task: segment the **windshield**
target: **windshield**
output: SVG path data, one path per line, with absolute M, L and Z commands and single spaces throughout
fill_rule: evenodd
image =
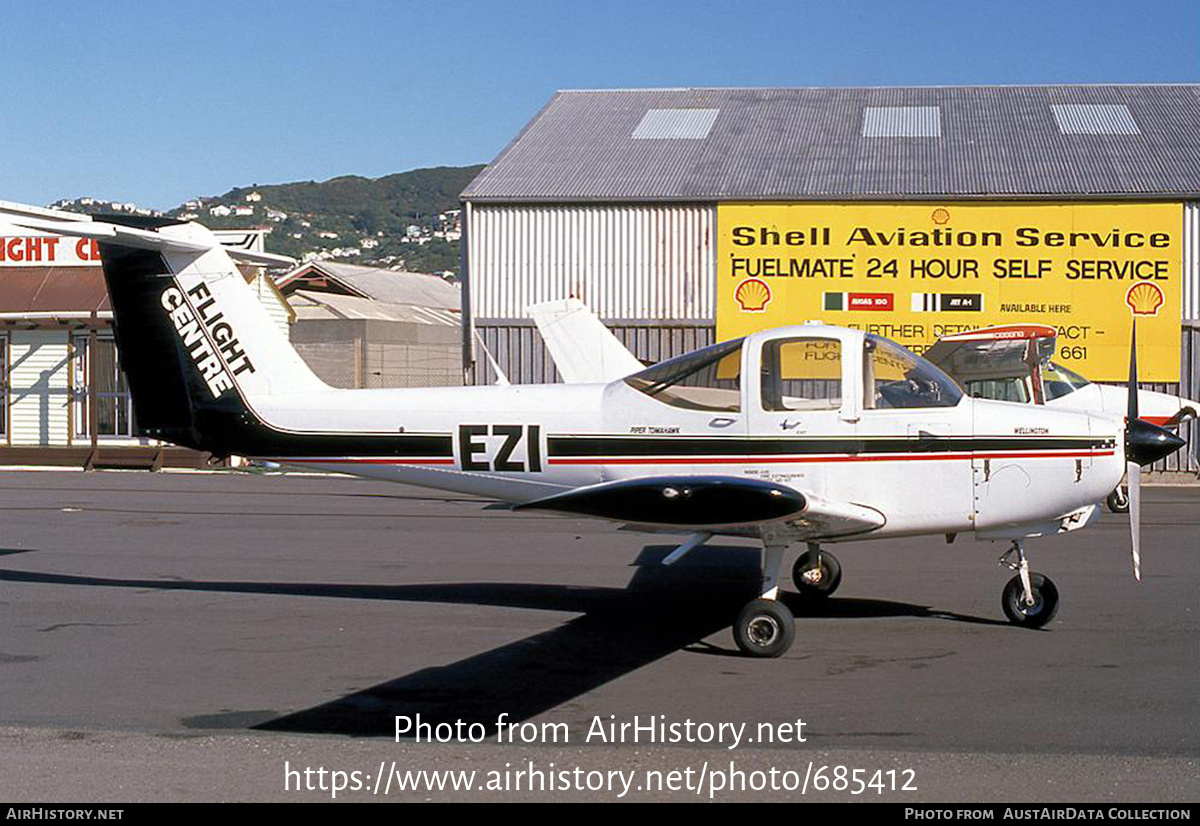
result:
M 741 352 L 744 339 L 739 338 L 664 361 L 624 379 L 628 385 L 661 402 L 685 409 L 731 412 L 740 412 L 740 386 Z
M 1044 394 L 1047 402 L 1067 395 L 1090 384 L 1088 380 L 1068 369 L 1051 361 L 1047 361 L 1043 364 L 1041 372 Z
M 868 334 L 865 341 L 864 366 L 864 407 L 868 409 L 950 407 L 957 405 L 963 394 L 959 386 L 941 370 L 925 359 L 890 340 L 873 334 Z

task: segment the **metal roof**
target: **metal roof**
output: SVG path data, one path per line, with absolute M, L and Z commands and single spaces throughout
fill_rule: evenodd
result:
M 1200 84 L 1119 85 L 746 89 L 670 89 L 559 91 L 506 149 L 467 186 L 462 200 L 501 202 L 599 202 L 1052 196 L 1185 197 L 1200 194 Z M 707 137 L 647 138 L 645 124 L 649 111 L 717 110 Z
M 316 271 L 342 285 L 350 292 L 359 296 L 387 303 L 459 311 L 461 307 L 461 293 L 459 288 L 434 275 L 389 270 L 365 266 L 340 263 L 324 260 L 317 260 L 300 264 L 279 278 L 275 285 L 281 289 Z
M 394 304 L 361 297 L 297 289 L 289 301 L 299 320 L 324 319 L 360 319 L 393 321 L 417 324 L 461 327 L 461 314 L 457 311 L 406 304 Z
M 111 310 L 106 285 L 101 268 L 88 266 L 32 266 L 0 269 L 0 313 L 42 315 L 59 312 L 76 313 L 104 312 Z

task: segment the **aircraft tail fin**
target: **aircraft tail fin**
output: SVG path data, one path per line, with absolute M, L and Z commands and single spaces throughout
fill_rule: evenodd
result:
M 255 296 L 226 250 L 214 241 L 209 230 L 197 224 L 174 224 L 156 231 L 170 240 L 202 244 L 204 251 L 143 249 L 114 242 L 100 241 L 99 248 L 114 314 L 116 338 L 121 362 L 129 381 L 139 422 L 146 434 L 218 453 L 227 452 L 212 441 L 222 433 L 232 434 L 258 418 L 253 412 L 256 400 L 272 395 L 317 392 L 329 389 L 307 366 Z
M 642 370 L 644 366 L 616 337 L 583 302 L 573 298 L 532 305 L 528 309 L 538 328 L 560 374 L 566 383 L 595 383 L 612 381 Z
M 232 257 L 259 263 L 287 261 L 281 257 L 224 248 L 209 229 L 198 224 L 138 216 L 105 216 L 103 220 L 20 214 L 0 204 L 0 212 L 6 221 L 20 227 L 97 240 L 113 312 L 115 336 L 121 364 L 129 383 L 139 429 L 146 435 L 220 455 L 236 451 L 238 437 L 262 424 L 254 406 L 268 396 L 304 394 L 330 389 L 308 367 L 256 297 Z

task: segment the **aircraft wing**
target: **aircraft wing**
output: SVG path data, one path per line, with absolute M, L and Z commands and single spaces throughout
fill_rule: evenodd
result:
M 18 228 L 88 239 L 135 248 L 184 253 L 201 253 L 219 247 L 236 260 L 260 266 L 290 266 L 296 262 L 290 257 L 224 246 L 217 242 L 213 245 L 173 236 L 153 230 L 117 225 L 94 219 L 90 216 L 0 201 L 0 220 Z
M 565 383 L 606 383 L 642 370 L 644 366 L 604 325 L 591 310 L 578 299 L 569 298 L 565 300 L 536 304 L 528 308 L 559 372 Z
M 867 533 L 886 524 L 885 515 L 874 509 L 853 503 L 834 503 L 777 483 L 738 477 L 700 476 L 665 476 L 629 479 L 590 485 L 518 505 L 513 509 L 543 509 L 609 519 L 630 524 L 679 529 L 722 531 L 771 524 L 798 540 Z

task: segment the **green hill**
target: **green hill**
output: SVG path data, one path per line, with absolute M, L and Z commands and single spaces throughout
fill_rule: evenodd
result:
M 301 258 L 316 252 L 350 263 L 397 267 L 420 272 L 458 272 L 461 243 L 454 237 L 455 221 L 441 222 L 439 215 L 458 208 L 458 195 L 484 166 L 442 167 L 420 169 L 374 178 L 344 176 L 321 182 L 314 181 L 238 187 L 216 198 L 205 198 L 199 208 L 183 206 L 168 213 L 174 216 L 195 212 L 198 221 L 214 228 L 261 226 L 272 229 L 266 240 L 266 250 Z M 253 208 L 253 215 L 213 216 L 212 210 L 221 206 Z M 449 232 L 451 238 L 434 237 Z
M 375 178 L 344 176 L 321 182 L 313 181 L 237 187 L 220 196 L 196 198 L 166 212 L 168 216 L 196 221 L 215 229 L 267 228 L 266 250 L 302 259 L 315 254 L 346 262 L 432 273 L 459 272 L 461 244 L 456 235 L 462 229 L 456 215 L 446 213 L 459 209 L 458 195 L 484 167 L 477 166 L 424 168 Z M 58 201 L 53 206 L 78 212 L 130 212 L 148 215 L 159 213 L 94 198 L 77 198 Z
M 484 166 L 478 165 L 467 167 L 439 167 L 414 170 L 373 179 L 357 176 L 344 176 L 321 182 L 312 181 L 236 188 L 215 200 L 226 203 L 243 201 L 245 196 L 256 191 L 262 195 L 262 203 L 286 211 L 306 212 L 342 216 L 352 219 L 362 231 L 384 230 L 457 207 L 459 194 Z

